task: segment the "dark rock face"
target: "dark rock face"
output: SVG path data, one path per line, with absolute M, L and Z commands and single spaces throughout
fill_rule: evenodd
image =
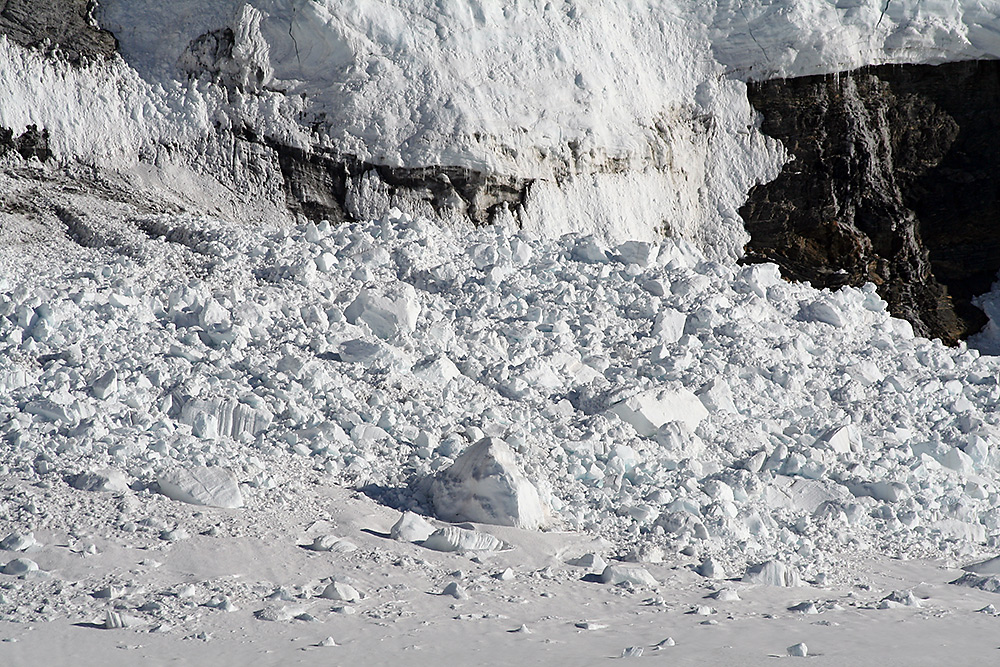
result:
M 305 150 L 270 141 L 263 140 L 276 153 L 282 176 L 289 211 L 317 221 L 324 219 L 337 222 L 368 217 L 351 201 L 366 185 L 377 190 L 376 194 L 386 205 L 397 205 L 404 210 L 423 210 L 446 217 L 467 218 L 476 224 L 489 224 L 503 210 L 516 211 L 522 206 L 532 181 L 455 167 L 433 167 L 405 168 L 371 164 L 350 155 L 339 155 L 320 148 Z
M 775 181 L 754 188 L 741 212 L 752 239 L 746 248 L 748 261 L 775 261 L 789 279 L 808 280 L 820 288 L 874 282 L 894 315 L 908 319 L 918 333 L 951 342 L 981 329 L 986 317 L 969 302 L 973 296 L 988 291 L 1000 267 L 1000 61 L 978 61 L 929 66 L 878 66 L 842 74 L 753 83 L 749 88 L 750 103 L 764 116 L 761 131 L 782 141 L 793 158 Z
M 23 159 L 28 160 L 34 157 L 43 162 L 49 159 L 52 155 L 48 145 L 49 135 L 47 130 L 40 130 L 34 125 L 29 125 L 21 135 L 15 137 L 12 130 L 0 126 L 0 157 L 12 151 L 17 152 Z
M 117 50 L 117 42 L 110 32 L 100 29 L 90 17 L 95 4 L 94 0 L 60 0 L 45 2 L 34 0 L 0 0 L 0 34 L 5 34 L 13 41 L 27 47 L 56 51 L 66 59 L 76 64 L 98 57 L 108 57 Z

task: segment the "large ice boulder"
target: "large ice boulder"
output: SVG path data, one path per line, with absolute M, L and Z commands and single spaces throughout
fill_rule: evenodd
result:
M 419 299 L 413 287 L 405 283 L 396 283 L 377 289 L 364 288 L 343 313 L 351 324 L 365 323 L 375 335 L 382 339 L 389 340 L 414 331 L 420 311 Z
M 770 560 L 765 562 L 749 566 L 741 580 L 746 583 L 758 584 L 781 587 L 796 587 L 801 585 L 800 574 L 793 568 L 789 567 L 778 561 Z
M 511 526 L 527 529 L 539 529 L 548 524 L 549 511 L 535 487 L 524 475 L 517 465 L 513 451 L 504 441 L 496 438 L 483 438 L 463 452 L 452 465 L 438 473 L 431 484 L 430 493 L 436 515 L 442 519 L 455 522 L 468 521 Z
M 692 432 L 709 413 L 700 399 L 689 391 L 683 388 L 675 389 L 653 389 L 642 392 L 613 405 L 609 411 L 633 426 L 637 433 L 643 436 L 653 436 L 664 424 L 676 421 L 684 423 Z
M 158 479 L 159 492 L 174 500 L 191 504 L 222 508 L 235 508 L 242 507 L 244 503 L 237 481 L 231 472 L 221 467 L 196 467 L 178 468 L 161 475 Z

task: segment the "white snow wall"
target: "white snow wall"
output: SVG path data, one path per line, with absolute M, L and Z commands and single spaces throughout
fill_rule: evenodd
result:
M 535 180 L 520 215 L 523 225 L 543 232 L 592 231 L 612 237 L 648 238 L 665 231 L 693 241 L 714 258 L 738 256 L 747 238 L 736 212 L 752 185 L 775 177 L 785 156 L 780 146 L 758 133 L 742 79 L 833 71 L 870 62 L 927 62 L 998 54 L 997 2 L 859 2 L 812 0 L 791 2 L 609 1 L 598 3 L 559 1 L 482 2 L 463 0 L 287 0 L 217 1 L 101 0 L 96 17 L 118 38 L 124 63 L 103 71 L 69 72 L 0 44 L 0 99 L 18 102 L 0 105 L 0 123 L 18 132 L 31 123 L 50 129 L 57 157 L 116 167 L 151 161 L 176 188 L 185 185 L 186 167 L 204 158 L 196 147 L 238 125 L 294 145 L 319 144 L 373 163 L 404 167 L 455 166 Z M 233 33 L 232 57 L 218 68 L 229 88 L 185 80 L 193 61 L 190 45 L 202 35 L 228 27 Z M 232 161 L 252 159 L 234 153 Z

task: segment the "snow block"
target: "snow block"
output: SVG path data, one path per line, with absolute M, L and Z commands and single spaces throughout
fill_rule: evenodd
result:
M 746 583 L 759 584 L 783 587 L 796 587 L 801 585 L 801 580 L 797 571 L 777 561 L 771 560 L 748 567 L 742 579 Z
M 396 283 L 377 290 L 364 288 L 344 312 L 349 323 L 357 325 L 364 322 L 377 337 L 387 340 L 397 338 L 402 335 L 412 333 L 415 329 L 420 310 L 419 300 L 413 286 L 403 283 Z
M 846 455 L 861 452 L 863 448 L 863 443 L 856 429 L 851 425 L 846 425 L 833 428 L 827 431 L 816 440 L 815 445 L 829 448 L 839 455 Z
M 390 530 L 390 537 L 394 540 L 408 542 L 421 542 L 427 539 L 431 534 L 435 532 L 435 528 L 422 517 L 412 512 L 406 512 L 403 513 L 399 520 L 394 524 Z
M 511 549 L 512 547 L 498 538 L 487 533 L 465 529 L 454 526 L 446 526 L 433 532 L 427 539 L 422 542 L 422 546 L 432 550 L 444 552 L 484 551 L 502 551 Z
M 675 343 L 683 336 L 685 326 L 687 319 L 687 315 L 681 312 L 671 308 L 665 308 L 658 313 L 651 331 L 651 336 L 656 338 L 664 344 Z
M 655 389 L 646 391 L 631 397 L 612 406 L 609 411 L 633 426 L 638 434 L 648 437 L 654 435 L 660 427 L 669 422 L 678 421 L 684 423 L 692 432 L 709 413 L 699 398 L 686 389 Z
M 244 503 L 237 481 L 231 472 L 221 467 L 187 467 L 174 470 L 159 476 L 158 483 L 160 493 L 174 500 L 190 504 L 222 508 L 235 508 L 242 507 Z
M 74 476 L 68 481 L 74 489 L 96 492 L 124 492 L 128 490 L 128 483 L 122 471 L 110 468 L 80 473 Z
M 618 585 L 623 584 L 629 584 L 637 586 L 657 586 L 659 582 L 645 569 L 641 567 L 618 564 L 606 566 L 600 576 L 602 582 L 606 584 Z
M 483 438 L 460 455 L 453 465 L 437 474 L 431 484 L 430 495 L 437 516 L 442 519 L 457 522 L 468 521 L 511 526 L 532 530 L 547 526 L 549 512 L 532 483 L 526 479 L 517 464 L 512 450 L 504 441 L 497 438 Z

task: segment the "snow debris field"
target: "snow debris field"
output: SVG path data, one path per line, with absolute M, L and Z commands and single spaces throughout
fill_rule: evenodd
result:
M 0 36 L 0 130 L 45 132 L 50 162 L 0 155 L 0 521 L 0 665 L 303 664 L 576 664 L 663 657 L 678 665 L 771 665 L 774 658 L 809 658 L 809 664 L 992 664 L 1000 583 L 1000 358 L 914 336 L 909 323 L 891 317 L 873 285 L 832 292 L 782 280 L 775 265 L 738 263 L 748 236 L 738 212 L 752 186 L 772 180 L 790 157 L 777 140 L 765 136 L 746 96 L 748 80 L 836 72 L 872 63 L 929 63 L 1000 56 L 996 2 L 693 2 L 439 2 L 347 0 L 100 1 L 86 10 L 117 39 L 118 54 L 75 67 Z M 293 210 L 280 152 L 367 162 L 363 173 L 344 175 L 343 223 L 309 222 Z M 473 227 L 465 199 L 434 209 L 420 188 L 401 195 L 380 179 L 394 169 L 425 170 L 443 186 L 464 169 L 499 184 L 480 193 L 494 224 Z M 978 300 L 994 322 L 971 344 L 1000 351 L 1000 286 Z
M 502 551 L 512 546 L 470 527 L 436 528 L 420 516 L 567 530 L 602 537 L 608 565 L 597 555 L 599 581 L 630 586 L 656 585 L 650 566 L 682 558 L 709 580 L 729 573 L 749 583 L 796 587 L 806 582 L 850 580 L 852 563 L 866 554 L 971 559 L 999 546 L 1000 496 L 997 492 L 998 359 L 914 337 L 906 323 L 890 317 L 872 287 L 825 292 L 781 280 L 774 265 L 737 266 L 710 262 L 684 242 L 629 242 L 610 248 L 589 235 L 544 239 L 502 228 L 455 228 L 391 211 L 377 221 L 332 227 L 325 224 L 259 231 L 214 222 L 216 242 L 190 246 L 155 237 L 131 251 L 67 246 L 66 263 L 6 274 L 0 296 L 0 397 L 3 413 L 1 471 L 7 491 L 0 512 L 5 574 L 46 582 L 30 555 L 39 534 L 68 535 L 70 548 L 85 549 L 78 508 L 105 505 L 88 518 L 95 530 L 168 544 L 190 539 L 195 527 L 145 514 L 144 507 L 209 506 L 250 513 L 291 501 L 303 483 L 352 488 L 397 511 L 392 536 L 439 551 Z M 76 594 L 62 588 L 40 611 L 19 606 L 17 593 L 0 597 L 0 615 L 28 620 L 66 611 Z M 332 534 L 316 537 L 312 551 L 351 552 Z M 320 597 L 345 601 L 354 588 L 326 582 Z M 207 222 L 177 217 L 162 224 L 178 230 Z M 160 612 L 139 606 L 126 612 L 139 619 Z

